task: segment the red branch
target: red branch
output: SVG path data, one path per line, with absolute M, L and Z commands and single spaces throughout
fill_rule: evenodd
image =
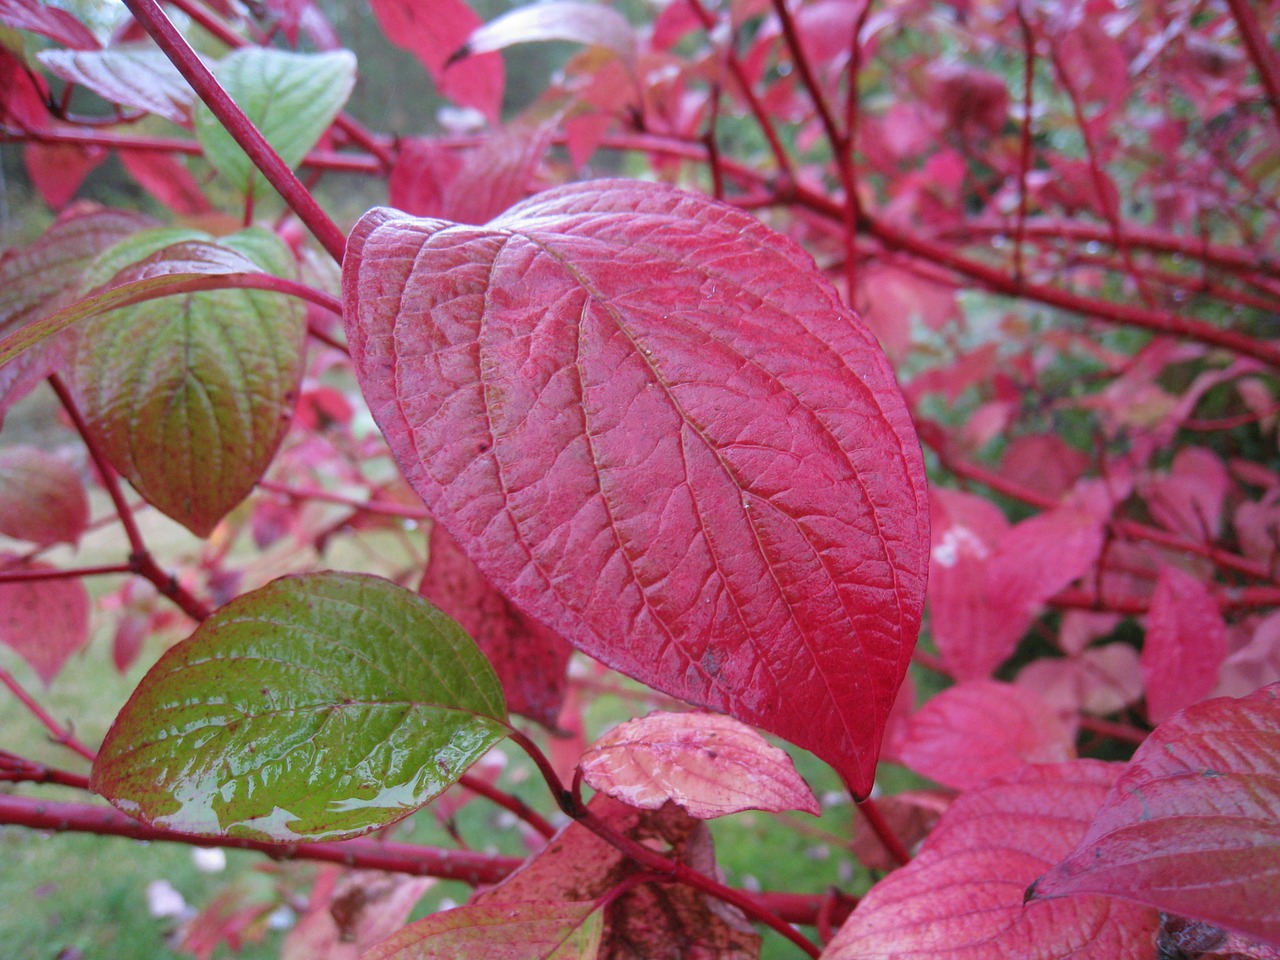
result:
M 309 192 L 230 97 L 164 14 L 155 0 L 125 0 L 126 5 L 135 18 L 153 38 L 227 131 L 335 260 L 341 264 L 345 247 L 345 235 L 321 208 Z
M 54 740 L 72 750 L 91 763 L 96 759 L 96 752 L 79 740 L 68 728 L 61 725 L 29 694 L 7 670 L 0 668 L 0 681 L 49 732 Z
M 1280 131 L 1280 68 L 1265 34 L 1258 22 L 1248 0 L 1226 0 L 1239 30 L 1241 37 L 1258 72 L 1276 122 L 1277 131 Z

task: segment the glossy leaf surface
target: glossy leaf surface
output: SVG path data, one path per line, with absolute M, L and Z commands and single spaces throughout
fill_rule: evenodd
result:
M 0 450 L 0 534 L 44 546 L 59 542 L 76 543 L 87 525 L 89 517 L 89 502 L 79 475 L 66 460 L 33 447 L 15 446 Z
M 595 960 L 598 954 L 603 926 L 602 913 L 594 902 L 519 901 L 465 906 L 431 915 L 408 926 L 363 955 L 362 960 L 469 960 L 481 956 L 493 960 Z
M 82 413 L 110 462 L 148 502 L 203 537 L 251 490 L 271 459 L 287 427 L 300 376 L 299 357 L 305 332 L 305 314 L 297 300 L 258 292 L 220 290 L 152 301 L 86 320 L 81 326 L 73 359 L 73 373 Z M 257 229 L 223 238 L 219 245 L 197 241 L 166 245 L 172 234 L 142 235 L 107 253 L 101 269 L 109 273 L 117 261 L 142 258 L 126 275 L 146 283 L 153 268 L 162 280 L 167 270 L 198 273 L 201 269 L 249 272 L 255 268 L 283 276 L 293 269 L 290 255 L 276 236 Z M 163 259 L 146 258 L 160 244 Z
M 579 762 L 586 782 L 599 791 L 637 808 L 657 809 L 670 800 L 698 819 L 710 819 L 750 809 L 774 812 L 796 809 L 818 815 L 821 811 L 811 789 L 797 773 L 789 757 L 749 727 L 727 716 L 702 713 L 658 713 L 623 723 L 600 738 Z
M 244 47 L 229 54 L 214 68 L 217 79 L 289 167 L 296 166 L 324 133 L 346 103 L 354 85 L 356 62 L 350 51 L 302 54 L 264 48 Z M 197 136 L 206 155 L 237 190 L 260 197 L 268 194 L 272 188 L 232 137 L 202 102 L 196 106 L 193 117 Z
M 1036 884 L 1036 897 L 1054 897 L 1079 893 L 1099 893 L 1136 900 L 1172 914 L 1203 920 L 1280 947 L 1280 779 L 1280 684 L 1272 684 L 1243 699 L 1219 698 L 1194 705 L 1161 724 L 1134 755 L 1076 848 Z
M 944 814 L 913 861 L 875 884 L 823 953 L 824 960 L 1061 960 L 1150 960 L 1154 956 L 1155 912 L 1104 897 L 1076 897 L 1053 903 L 1023 903 L 1026 886 L 1083 834 L 1120 767 L 1095 761 L 1075 761 L 1067 764 L 1030 766 L 962 795 Z
M 422 598 L 385 580 L 367 575 L 324 573 L 279 579 L 222 607 L 187 640 L 167 652 L 141 682 L 110 730 L 93 770 L 93 787 L 130 815 L 176 831 L 287 842 L 350 837 L 400 819 L 443 791 L 505 734 L 506 713 L 497 679 L 477 648 L 461 629 Z
M 881 734 L 918 631 L 928 542 L 923 468 L 917 440 L 883 353 L 798 247 L 738 210 L 663 185 L 605 180 L 549 190 L 479 229 L 411 218 L 383 208 L 364 215 L 351 236 L 344 268 L 345 323 L 360 386 L 407 479 L 485 575 L 519 607 L 602 661 L 674 696 L 736 716 L 811 750 L 834 765 L 859 794 L 870 789 Z
M 90 598 L 83 583 L 73 578 L 0 583 L 0 643 L 12 649 L 31 665 L 45 685 L 51 683 L 72 655 L 84 647 L 90 638 Z M 0 569 L 19 571 L 56 571 L 51 565 L 0 554 Z

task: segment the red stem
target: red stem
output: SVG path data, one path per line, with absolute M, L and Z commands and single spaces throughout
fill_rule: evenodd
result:
M 5 751 L 0 751 L 0 781 L 13 782 L 49 783 L 85 790 L 89 790 L 89 777 L 57 769 Z
M 1258 22 L 1248 0 L 1226 0 L 1249 55 L 1259 75 L 1275 120 L 1278 132 L 1280 130 L 1280 69 L 1265 33 Z
M 480 778 L 464 774 L 457 782 L 466 789 L 489 800 L 495 804 L 507 810 L 525 822 L 545 838 L 551 838 L 556 832 L 556 827 L 517 797 L 499 790 Z
M 124 0 L 134 17 L 153 38 L 227 131 L 240 146 L 332 257 L 341 264 L 345 247 L 345 235 L 320 207 L 303 185 L 229 96 L 165 15 L 155 0 Z
M 0 570 L 0 583 L 53 580 L 78 578 L 92 576 L 118 574 L 132 574 L 136 572 L 131 564 L 106 565 L 74 568 L 52 569 Z
M 7 670 L 0 668 L 0 681 L 49 732 L 54 741 L 72 750 L 91 763 L 96 759 L 96 753 L 81 741 L 67 728 L 58 723 L 18 682 Z
M 857 808 L 863 816 L 884 847 L 899 864 L 904 866 L 910 862 L 911 856 L 902 842 L 893 830 L 872 798 L 867 798 L 857 802 Z
M 261 489 L 295 498 L 316 500 L 345 506 L 368 513 L 418 520 L 431 518 L 431 514 L 424 508 L 398 504 L 359 500 L 317 488 L 296 487 L 264 479 L 258 481 L 257 486 Z

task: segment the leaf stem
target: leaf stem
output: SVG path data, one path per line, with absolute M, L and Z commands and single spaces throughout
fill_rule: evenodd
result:
M 0 749 L 0 781 L 13 782 L 50 783 L 85 790 L 89 790 L 89 781 L 88 777 L 51 767 Z
M 218 120 L 331 256 L 341 264 L 345 248 L 345 235 L 329 217 L 238 106 L 233 101 L 159 7 L 157 0 L 125 0 L 125 4 L 138 22 L 152 37 Z
M 873 799 L 869 797 L 856 803 L 857 808 L 888 853 L 901 865 L 906 866 L 911 860 L 911 855 L 886 820 Z

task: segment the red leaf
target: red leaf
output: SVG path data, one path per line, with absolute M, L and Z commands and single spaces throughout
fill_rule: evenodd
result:
M 403 929 L 362 956 L 361 960 L 470 960 L 479 956 L 491 960 L 594 960 L 598 957 L 601 934 L 600 907 L 594 902 L 560 902 L 545 900 L 534 901 L 508 901 L 459 907 L 430 915 Z
M 1101 552 L 1104 538 L 1102 519 L 1091 512 L 1068 504 L 1022 521 L 1007 532 L 1001 539 L 987 570 L 989 596 L 997 611 L 1006 616 L 1038 615 L 1049 598 L 1088 572 L 1096 562 Z
M 534 129 L 505 128 L 484 138 L 479 146 L 464 153 L 450 150 L 428 139 L 414 137 L 403 142 L 389 180 L 389 201 L 391 205 L 415 216 L 434 217 L 469 224 L 483 224 L 529 195 L 531 182 L 550 144 L 552 129 L 546 126 Z
M 554 728 L 567 687 L 566 671 L 572 648 L 557 634 L 521 613 L 502 596 L 439 523 L 431 527 L 429 561 L 419 589 L 421 594 L 458 622 L 480 647 L 499 676 L 510 710 Z
M 446 68 L 448 58 L 463 45 L 482 21 L 463 0 L 434 0 L 428 5 L 412 0 L 371 0 L 372 8 L 388 40 L 394 45 L 415 55 L 427 70 L 441 93 L 458 103 L 478 110 L 495 124 L 499 119 L 505 82 L 505 70 L 501 59 L 496 53 L 472 57 Z
M 894 745 L 897 760 L 911 769 L 943 785 L 962 790 L 977 786 L 993 777 L 1013 771 L 1028 763 L 1056 763 L 1074 757 L 1074 732 L 1031 690 L 983 679 L 958 684 L 931 698 L 911 719 L 903 736 Z
M 594 657 L 669 694 L 734 715 L 804 746 L 835 766 L 857 794 L 870 790 L 880 738 L 918 630 L 926 552 L 924 478 L 918 442 L 884 356 L 800 249 L 739 210 L 655 183 L 606 181 L 559 188 L 527 201 L 481 229 L 417 220 L 383 209 L 364 215 L 351 236 L 344 266 L 344 318 L 361 387 L 409 482 L 482 571 L 513 603 Z
M 12 28 L 30 31 L 75 49 L 92 50 L 99 48 L 100 44 L 92 32 L 71 13 L 49 3 L 42 3 L 37 0 L 0 0 L 0 23 Z
M 75 578 L 0 583 L 0 642 L 14 650 L 28 662 L 46 685 L 52 682 L 71 656 L 88 642 L 90 601 L 83 583 Z M 52 571 L 57 568 L 38 562 L 22 562 L 11 556 L 0 555 L 0 569 L 8 571 Z
M 102 147 L 73 144 L 52 144 L 29 142 L 24 146 L 24 158 L 29 178 L 47 204 L 55 210 L 60 209 L 69 203 L 89 173 L 106 159 L 107 151 Z
M 0 534 L 44 546 L 59 542 L 76 543 L 87 525 L 89 517 L 89 504 L 83 485 L 76 471 L 63 459 L 35 448 L 18 446 L 0 450 Z
M 715 714 L 658 712 L 622 724 L 600 738 L 579 762 L 585 781 L 597 790 L 640 809 L 657 809 L 670 800 L 698 819 L 710 819 L 750 809 L 778 812 L 797 809 L 820 816 L 818 802 L 785 753 L 767 742 L 759 733 L 731 718 Z
M 961 796 L 945 813 L 914 860 L 874 885 L 822 955 L 825 960 L 1148 960 L 1154 956 L 1155 913 L 1103 897 L 1080 897 L 1053 903 L 1022 903 L 1027 885 L 1074 844 L 1083 833 L 1116 774 L 1118 765 L 1082 760 L 1057 765 L 1028 766 Z
M 327 866 L 312 889 L 305 914 L 286 936 L 280 952 L 281 960 L 358 960 L 377 944 L 403 927 L 418 900 L 438 881 L 431 877 L 412 877 L 375 871 L 349 871 Z
M 1162 724 L 1138 750 L 1109 793 L 1078 847 L 1035 884 L 1036 898 L 1098 893 L 1134 900 L 1171 914 L 1200 919 L 1280 947 L 1280 778 L 1280 684 L 1273 684 L 1243 699 L 1221 698 L 1198 703 Z
M 23 63 L 0 44 L 0 117 L 15 124 L 22 129 L 40 129 L 46 126 L 49 116 L 47 104 L 49 93 L 47 84 L 42 76 L 29 72 Z
M 1160 569 L 1147 620 L 1147 630 L 1141 656 L 1142 675 L 1146 686 L 1148 720 L 1159 724 L 1177 711 L 1204 698 L 1214 689 L 1226 651 L 1226 629 L 1216 601 L 1204 582 L 1174 567 L 1166 566 Z
M 130 176 L 152 196 L 178 214 L 189 215 L 198 215 L 212 212 L 213 208 L 193 174 L 178 158 L 165 154 L 123 149 L 118 149 L 116 153 L 121 163 Z
M 1194 539 L 1207 541 L 1217 539 L 1221 528 L 1222 509 L 1230 484 L 1226 468 L 1219 457 L 1207 449 L 1191 447 L 1180 450 L 1174 458 L 1170 472 L 1146 485 L 1142 492 L 1152 515 L 1168 529 L 1183 533 Z
M 1052 434 L 1021 435 L 1009 442 L 1001 462 L 1001 476 L 1055 501 L 1066 494 L 1083 474 L 1089 465 L 1089 457 L 1069 445 L 1059 436 Z

